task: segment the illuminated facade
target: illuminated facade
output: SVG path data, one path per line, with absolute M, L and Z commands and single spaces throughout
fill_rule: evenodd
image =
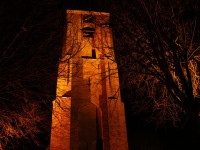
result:
M 109 26 L 109 14 L 102 12 L 92 12 L 76 10 L 67 10 L 67 28 L 65 45 L 63 49 L 58 71 L 57 86 L 57 95 L 53 103 L 52 125 L 51 136 L 50 150 L 128 150 L 124 105 L 121 100 L 119 86 L 118 72 L 114 54 L 111 30 Z

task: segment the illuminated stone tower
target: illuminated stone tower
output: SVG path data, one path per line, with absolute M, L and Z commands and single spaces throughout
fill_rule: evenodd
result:
M 50 150 L 128 150 L 124 105 L 121 100 L 120 94 L 118 72 L 114 54 L 111 28 L 109 26 L 109 13 L 74 10 L 67 10 L 67 24 L 66 41 L 62 53 L 62 57 L 59 64 L 57 84 L 57 95 L 53 103 L 52 125 L 51 136 Z

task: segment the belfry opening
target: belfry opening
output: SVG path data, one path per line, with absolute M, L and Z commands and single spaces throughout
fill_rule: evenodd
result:
M 56 99 L 53 101 L 52 120 L 50 150 L 128 150 L 125 114 L 124 109 L 124 105 L 121 99 L 117 65 L 115 58 L 112 35 L 112 30 L 109 25 L 109 13 L 77 10 L 66 10 L 66 16 L 67 18 L 65 44 L 63 48 L 58 68 Z

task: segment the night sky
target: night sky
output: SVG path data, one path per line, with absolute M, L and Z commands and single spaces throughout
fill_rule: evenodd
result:
M 67 2 L 67 4 L 68 8 L 73 9 L 91 10 L 98 11 L 109 11 L 109 7 L 110 7 L 111 0 L 95 0 L 97 1 L 91 0 L 73 0 L 75 1 L 71 1 Z

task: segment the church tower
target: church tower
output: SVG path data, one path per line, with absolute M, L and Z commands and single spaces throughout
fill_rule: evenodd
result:
M 53 101 L 52 122 L 50 150 L 128 150 L 125 115 L 123 102 L 121 101 L 119 85 L 118 70 L 115 58 L 111 28 L 109 26 L 109 13 L 88 11 L 72 10 L 67 10 L 66 14 L 67 16 L 67 28 L 64 48 L 63 46 L 62 56 L 59 63 L 57 83 L 56 99 Z

